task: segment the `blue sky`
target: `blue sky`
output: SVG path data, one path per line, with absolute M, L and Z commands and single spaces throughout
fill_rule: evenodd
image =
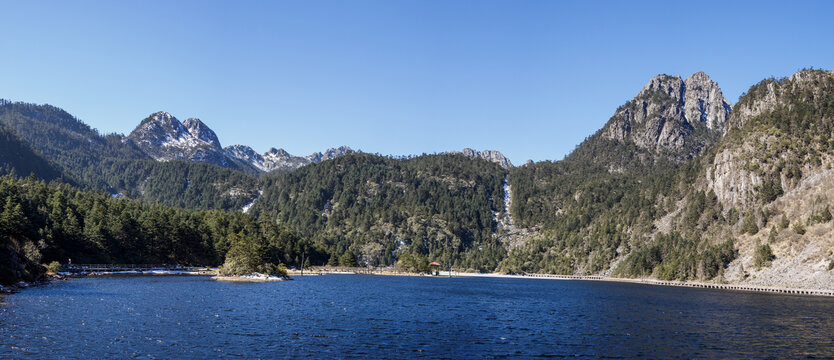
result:
M 274 146 L 301 155 L 345 144 L 372 153 L 401 155 L 439 152 L 467 147 L 500 150 L 516 164 L 532 160 L 560 159 L 605 123 L 617 107 L 630 99 L 653 76 L 660 73 L 687 76 L 701 69 L 716 80 L 733 103 L 748 87 L 769 76 L 787 76 L 804 67 L 834 69 L 833 23 L 834 2 L 660 2 L 638 1 L 378 1 L 111 1 L 4 1 L 0 33 L 0 98 L 58 105 L 102 132 L 128 133 L 147 115 L 163 109 L 180 118 L 199 117 L 217 132 L 223 145 L 248 144 L 261 153 Z

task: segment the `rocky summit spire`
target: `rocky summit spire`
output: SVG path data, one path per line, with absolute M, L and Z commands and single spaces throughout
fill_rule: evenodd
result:
M 685 80 L 678 76 L 660 75 L 654 77 L 641 90 L 635 98 L 620 107 L 601 131 L 602 137 L 622 142 L 632 142 L 640 148 L 655 152 L 663 152 L 679 159 L 688 158 L 700 152 L 709 140 L 705 137 L 694 137 L 696 128 L 703 126 L 710 131 L 718 132 L 722 130 L 730 111 L 730 104 L 726 100 L 717 84 L 702 72 L 697 72 Z
M 722 92 L 717 83 L 702 71 L 698 71 L 685 80 L 685 95 L 684 110 L 685 116 L 689 122 L 694 122 L 698 121 L 704 123 L 708 129 L 717 130 L 722 129 L 729 115 L 731 108 L 731 104 L 724 97 Z

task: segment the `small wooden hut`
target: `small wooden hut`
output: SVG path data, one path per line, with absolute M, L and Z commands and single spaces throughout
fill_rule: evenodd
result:
M 433 262 L 431 263 L 430 264 L 430 273 L 431 273 L 435 276 L 439 276 L 439 270 L 441 265 L 437 262 Z

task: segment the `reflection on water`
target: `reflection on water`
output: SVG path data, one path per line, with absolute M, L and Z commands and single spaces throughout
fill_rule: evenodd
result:
M 435 358 L 534 357 L 538 356 L 731 358 L 746 357 L 834 357 L 834 299 L 613 283 L 530 279 L 436 278 L 330 275 L 299 278 L 295 281 L 275 283 L 239 283 L 215 282 L 206 277 L 159 276 L 109 277 L 75 279 L 31 289 L 7 297 L 0 313 L 0 357 L 152 357 L 175 358 L 231 357 L 326 358 Z

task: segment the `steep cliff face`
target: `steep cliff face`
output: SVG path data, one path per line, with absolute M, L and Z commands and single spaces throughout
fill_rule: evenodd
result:
M 834 154 L 833 132 L 834 102 L 834 73 L 817 70 L 804 70 L 788 78 L 766 80 L 752 87 L 740 100 L 727 122 L 724 138 L 719 145 L 706 175 L 708 188 L 713 190 L 726 209 L 731 207 L 750 208 L 772 200 L 772 196 L 761 196 L 762 186 L 777 186 L 776 193 L 783 193 L 797 186 L 805 177 L 819 173 Z
M 834 251 L 834 224 L 831 213 L 834 208 L 834 170 L 834 73 L 820 70 L 804 70 L 786 78 L 765 80 L 754 86 L 739 100 L 727 121 L 723 138 L 691 168 L 699 175 L 677 186 L 687 194 L 677 203 L 677 210 L 665 217 L 678 219 L 672 229 L 711 243 L 733 238 L 737 255 L 723 272 L 723 280 L 760 285 L 832 289 L 834 282 Z M 765 249 L 774 256 L 762 256 Z
M 665 153 L 679 159 L 687 159 L 700 153 L 705 146 L 711 142 L 709 133 L 721 131 L 730 111 L 730 104 L 724 97 L 718 85 L 702 72 L 697 72 L 684 81 L 680 76 L 659 75 L 650 80 L 635 98 L 619 108 L 601 131 L 602 137 L 623 143 L 630 142 L 640 148 L 656 153 Z
M 713 191 L 724 208 L 728 210 L 733 207 L 750 205 L 756 202 L 757 198 L 756 190 L 762 185 L 763 180 L 761 175 L 750 170 L 750 163 L 742 157 L 737 156 L 742 152 L 752 151 L 752 144 L 745 144 L 733 150 L 725 149 L 716 154 L 709 170 L 706 174 L 707 188 Z
M 685 87 L 684 98 L 684 115 L 689 122 L 702 122 L 708 129 L 715 130 L 722 130 L 731 112 L 731 104 L 725 99 L 721 90 L 716 82 L 711 79 L 703 72 L 699 71 L 687 78 L 684 83 Z

